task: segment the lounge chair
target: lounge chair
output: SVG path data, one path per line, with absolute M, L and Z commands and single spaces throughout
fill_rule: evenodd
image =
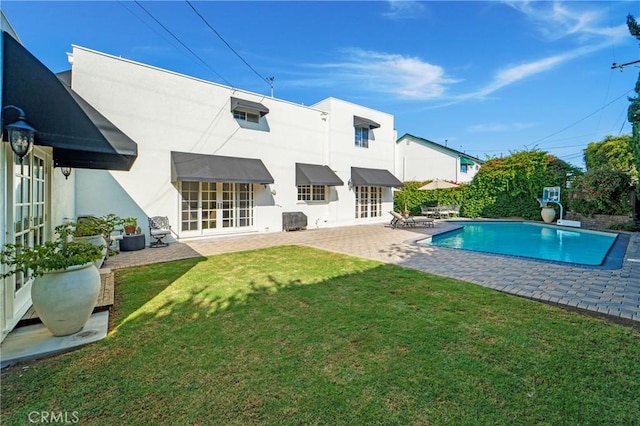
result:
M 410 216 L 406 218 L 399 213 L 394 211 L 389 212 L 393 217 L 390 225 L 394 228 L 403 227 L 415 227 L 419 225 L 434 227 L 434 219 L 429 217 L 421 216 Z

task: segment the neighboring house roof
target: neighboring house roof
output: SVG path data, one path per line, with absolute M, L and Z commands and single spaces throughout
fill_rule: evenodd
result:
M 429 140 L 422 138 L 406 133 L 395 142 L 398 143 L 406 139 L 410 139 L 415 142 L 419 143 L 423 145 L 436 150 L 455 157 L 460 157 L 462 164 L 470 164 L 468 160 L 471 160 L 473 163 L 482 164 L 485 162 L 484 161 L 461 151 L 456 150 Z

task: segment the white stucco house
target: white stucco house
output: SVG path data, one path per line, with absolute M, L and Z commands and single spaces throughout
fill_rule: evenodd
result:
M 396 176 L 404 182 L 409 181 L 422 181 L 438 179 L 459 183 L 467 183 L 471 181 L 482 165 L 483 161 L 465 153 L 411 134 L 405 134 L 396 141 L 395 166 Z
M 396 134 L 392 115 L 331 97 L 309 107 L 168 71 L 78 46 L 69 55 L 71 71 L 55 76 L 12 36 L 2 32 L 2 100 L 3 126 L 14 120 L 17 109 L 23 110 L 30 125 L 36 129 L 35 146 L 21 164 L 6 142 L 0 143 L 0 187 L 3 191 L 0 243 L 35 244 L 53 238 L 53 228 L 66 218 L 113 213 L 121 217 L 136 217 L 149 245 L 148 217 L 167 216 L 173 229 L 169 241 L 243 233 L 283 232 L 283 217 L 296 212 L 307 217 L 307 229 L 387 222 L 393 203 L 392 189 L 403 185 L 395 175 Z M 30 306 L 30 281 L 10 277 L 2 280 L 0 323 L 3 339 Z M 72 168 L 68 178 L 61 174 L 62 168 Z
M 244 232 L 282 232 L 283 213 L 302 212 L 307 216 L 308 228 L 332 227 L 385 221 L 392 206 L 392 188 L 403 185 L 392 173 L 394 168 L 395 134 L 393 116 L 331 97 L 309 107 L 178 74 L 77 46 L 69 56 L 72 67 L 70 78 L 71 88 L 137 144 L 138 154 L 134 165 L 127 171 L 76 169 L 73 174 L 77 214 L 103 214 L 111 211 L 120 216 L 135 216 L 144 229 L 150 216 L 167 216 L 174 232 L 174 240 Z

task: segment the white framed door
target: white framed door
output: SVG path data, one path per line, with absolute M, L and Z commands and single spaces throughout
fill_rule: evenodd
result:
M 9 158 L 6 176 L 7 195 L 5 199 L 7 203 L 5 222 L 7 230 L 7 237 L 6 242 L 31 247 L 45 242 L 48 238 L 49 226 L 51 157 L 49 153 L 39 147 L 35 147 L 31 152 L 21 163 L 13 153 L 7 156 Z M 6 278 L 3 283 L 3 337 L 14 327 L 31 305 L 30 293 L 32 280 L 25 277 L 21 272 L 11 277 Z
M 236 232 L 240 230 L 252 230 L 254 221 L 254 193 L 253 184 L 247 183 L 212 182 L 179 182 L 181 211 L 180 237 L 188 237 L 229 232 Z

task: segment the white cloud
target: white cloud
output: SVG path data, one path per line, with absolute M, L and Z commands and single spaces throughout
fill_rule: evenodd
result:
M 603 19 L 602 13 L 592 9 L 587 10 L 565 3 L 554 1 L 526 1 L 508 0 L 503 2 L 521 13 L 534 24 L 533 29 L 537 31 L 547 39 L 556 40 L 570 36 L 577 36 L 585 40 L 604 36 L 619 40 L 626 35 L 626 25 L 622 24 L 615 27 L 602 26 L 598 23 Z M 589 3 L 585 3 L 588 8 Z
M 339 63 L 321 65 L 323 68 L 333 70 L 328 78 L 345 80 L 368 86 L 372 90 L 393 95 L 404 98 L 424 100 L 438 98 L 445 94 L 447 86 L 458 81 L 446 76 L 443 68 L 423 61 L 419 58 L 357 49 L 347 49 L 345 55 L 349 60 Z
M 610 46 L 606 41 L 602 43 L 584 46 L 564 53 L 517 65 L 506 68 L 497 72 L 492 81 L 477 91 L 465 95 L 460 97 L 461 99 L 482 98 L 498 90 L 515 83 L 538 74 L 549 71 L 572 59 L 579 57 Z
M 414 19 L 422 17 L 426 10 L 426 7 L 418 1 L 410 0 L 388 0 L 389 12 L 383 13 L 383 16 L 392 19 Z

